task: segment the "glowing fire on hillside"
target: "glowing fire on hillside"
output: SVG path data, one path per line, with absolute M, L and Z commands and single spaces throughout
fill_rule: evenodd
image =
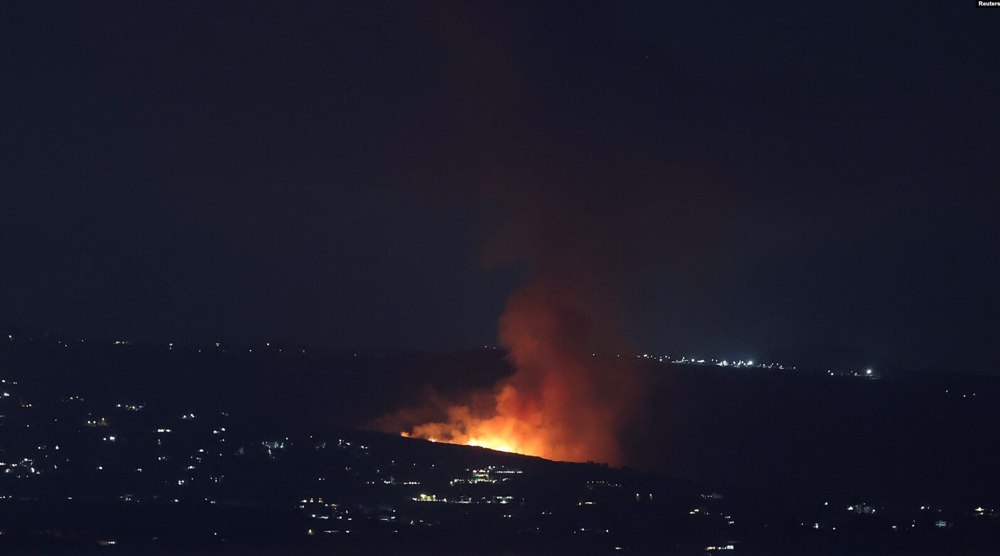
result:
M 464 435 L 460 437 L 452 437 L 447 440 L 443 441 L 433 437 L 426 437 L 425 439 L 431 442 L 442 442 L 454 444 L 460 444 L 468 446 L 485 448 L 498 451 L 528 455 L 536 455 L 542 457 L 546 457 L 544 454 L 524 448 L 520 447 L 519 443 L 513 442 L 504 438 L 499 436 L 485 437 L 469 437 Z M 413 434 L 403 431 L 400 436 L 407 437 L 415 436 L 422 439 L 421 433 L 418 431 Z
M 484 250 L 486 264 L 524 263 L 526 282 L 510 296 L 499 322 L 499 338 L 514 372 L 485 392 L 466 392 L 467 401 L 441 406 L 433 390 L 420 406 L 381 418 L 378 427 L 408 436 L 441 442 L 471 445 L 565 461 L 593 461 L 622 464 L 622 452 L 617 438 L 636 413 L 642 397 L 641 376 L 629 362 L 594 355 L 628 352 L 616 332 L 620 316 L 617 284 L 628 256 L 634 211 L 621 195 L 616 180 L 604 182 L 600 172 L 592 173 L 546 161 L 538 168 L 545 180 L 536 179 L 533 159 L 524 164 L 507 164 L 498 176 L 491 176 L 486 188 L 496 203 L 509 209 L 509 218 L 495 230 Z
M 618 464 L 621 458 L 616 432 L 635 392 L 635 377 L 623 366 L 612 367 L 594 357 L 588 348 L 594 344 L 597 334 L 604 334 L 589 309 L 571 289 L 540 281 L 521 289 L 512 296 L 500 321 L 500 340 L 509 350 L 509 360 L 517 371 L 496 386 L 489 402 L 473 405 L 454 405 L 448 408 L 445 420 L 416 425 L 402 435 L 440 442 L 475 446 L 565 461 L 597 461 Z
M 480 447 L 501 451 L 565 460 L 581 459 L 584 454 L 571 454 L 557 438 L 553 438 L 540 411 L 536 411 L 522 418 L 511 415 L 516 407 L 518 395 L 516 389 L 509 384 L 502 387 L 496 398 L 496 415 L 486 418 L 474 417 L 471 407 L 460 405 L 449 408 L 447 421 L 427 423 L 414 427 L 412 431 L 403 431 L 402 436 L 420 438 L 435 442 L 441 442 Z

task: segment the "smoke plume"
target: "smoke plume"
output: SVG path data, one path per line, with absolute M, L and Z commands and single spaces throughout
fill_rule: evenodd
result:
M 488 264 L 521 263 L 526 269 L 525 283 L 510 296 L 499 322 L 499 339 L 515 372 L 495 385 L 491 396 L 480 396 L 478 402 L 460 403 L 446 408 L 446 419 L 409 426 L 404 435 L 444 442 L 474 445 L 568 461 L 597 461 L 615 464 L 623 463 L 618 431 L 628 422 L 639 390 L 638 380 L 616 330 L 619 321 L 617 277 L 621 272 L 628 220 L 611 187 L 575 187 L 576 178 L 564 175 L 543 183 L 517 179 L 491 189 L 492 198 L 508 210 L 504 223 L 493 233 L 485 252 Z

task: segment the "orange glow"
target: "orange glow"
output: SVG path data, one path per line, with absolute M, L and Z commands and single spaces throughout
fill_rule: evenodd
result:
M 481 447 L 499 451 L 524 454 L 532 454 L 525 448 L 519 447 L 519 443 L 517 443 L 511 439 L 506 439 L 500 436 L 466 436 L 454 436 L 445 442 L 477 447 Z M 435 437 L 427 437 L 423 439 L 433 442 L 439 442 Z M 413 437 L 409 432 L 403 431 L 400 436 L 409 437 Z M 420 429 L 425 427 L 417 427 Z
M 447 422 L 428 423 L 417 426 L 410 432 L 402 432 L 403 436 L 409 436 L 435 441 L 487 448 L 495 450 L 559 459 L 565 459 L 565 455 L 552 449 L 540 425 L 540 421 L 536 416 L 534 425 L 522 419 L 499 415 L 486 418 L 474 417 L 469 407 L 460 405 L 451 407 L 448 411 L 449 418 Z M 515 395 L 512 387 L 506 386 L 498 400 Z
M 427 423 L 415 427 L 410 431 L 404 431 L 402 435 L 431 441 L 482 447 L 500 451 L 531 455 L 562 461 L 587 461 L 596 460 L 617 462 L 617 446 L 613 438 L 604 434 L 605 426 L 593 422 L 580 429 L 569 428 L 562 422 L 538 408 L 525 407 L 523 398 L 511 384 L 503 386 L 496 398 L 496 415 L 484 418 L 474 417 L 469 407 L 460 405 L 449 408 L 447 421 Z M 594 418 L 603 415 L 602 411 L 593 411 Z M 555 406 L 552 410 L 559 409 L 565 411 L 569 408 Z M 545 399 L 562 398 L 550 395 Z M 523 412 L 515 413 L 519 408 Z
M 512 296 L 500 321 L 500 339 L 509 350 L 509 358 L 516 372 L 496 386 L 491 400 L 484 404 L 454 405 L 448 408 L 445 420 L 416 425 L 402 435 L 448 443 L 469 445 L 565 461 L 597 461 L 620 465 L 621 455 L 616 436 L 617 428 L 628 412 L 634 384 L 631 375 L 593 357 L 591 350 L 595 328 L 587 308 L 565 290 L 536 285 L 522 289 Z

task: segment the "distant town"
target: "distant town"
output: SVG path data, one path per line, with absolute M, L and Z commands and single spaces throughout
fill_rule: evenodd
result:
M 331 428 L 323 435 L 263 426 L 228 407 L 172 409 L 141 399 L 114 396 L 111 385 L 103 399 L 41 383 L 11 369 L 0 369 L 0 547 L 6 550 L 95 550 L 105 552 L 186 549 L 220 550 L 252 545 L 303 551 L 338 549 L 348 553 L 513 553 L 659 554 L 735 553 L 827 552 L 846 547 L 903 553 L 920 548 L 990 553 L 1000 533 L 1000 509 L 992 499 L 962 506 L 949 503 L 897 504 L 876 499 L 803 500 L 791 510 L 746 499 L 722 486 L 602 465 L 563 463 L 470 447 L 446 445 L 355 429 Z M 708 365 L 730 369 L 794 370 L 792 366 L 741 361 L 694 360 L 641 354 L 637 357 L 675 365 Z M 834 376 L 878 378 L 867 369 Z

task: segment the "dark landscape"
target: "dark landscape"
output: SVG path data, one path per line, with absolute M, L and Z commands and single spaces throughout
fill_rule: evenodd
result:
M 476 556 L 757 554 L 846 556 L 1000 554 L 1000 83 L 1000 0 L 834 1 L 215 0 L 194 2 L 13 0 L 0 5 L 0 554 Z
M 700 554 L 712 547 L 738 547 L 741 553 L 991 553 L 1000 528 L 1000 487 L 994 479 L 998 448 L 993 438 L 1000 381 L 990 376 L 902 372 L 895 376 L 852 376 L 843 369 L 735 368 L 643 359 L 654 407 L 663 408 L 648 420 L 675 425 L 646 433 L 628 457 L 645 465 L 618 469 L 595 463 L 561 463 L 478 448 L 434 443 L 371 430 L 378 416 L 434 386 L 451 393 L 481 386 L 470 379 L 470 367 L 510 373 L 499 350 L 485 349 L 447 354 L 409 352 L 311 353 L 295 347 L 127 345 L 19 331 L 0 346 L 3 386 L 0 457 L 0 541 L 7 551 L 57 553 L 208 553 L 286 550 L 294 553 L 465 554 Z M 382 408 L 363 401 L 385 399 Z

